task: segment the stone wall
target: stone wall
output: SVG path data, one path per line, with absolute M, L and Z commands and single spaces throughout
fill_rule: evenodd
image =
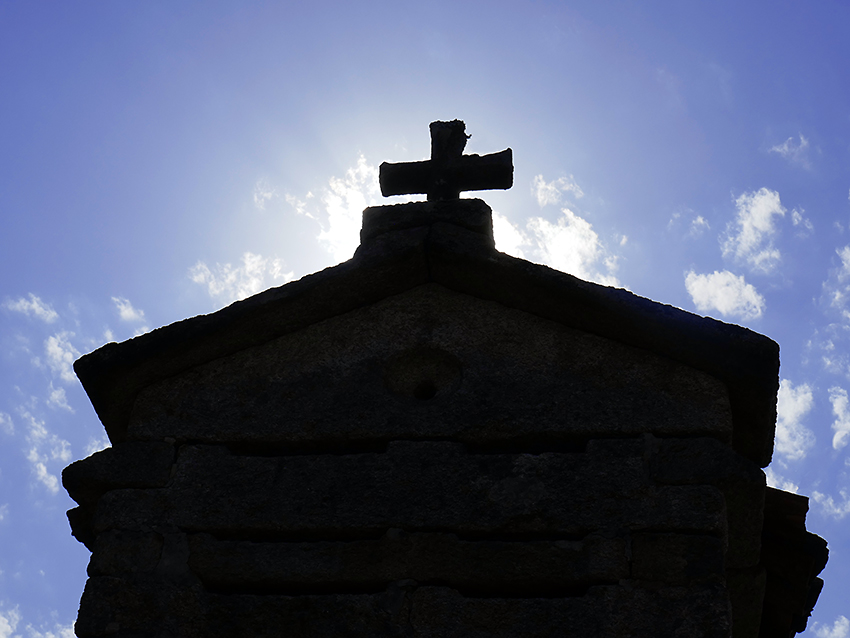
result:
M 68 513 L 74 535 L 93 552 L 75 631 L 83 638 L 262 636 L 681 637 L 786 638 L 801 630 L 823 584 L 816 577 L 827 559 L 824 541 L 805 531 L 805 498 L 765 488 L 763 468 L 770 461 L 778 384 L 778 348 L 763 336 L 495 252 L 489 208 L 478 199 L 369 208 L 365 211 L 361 246 L 352 260 L 205 316 L 190 319 L 85 356 L 74 365 L 114 446 L 66 468 L 62 481 L 79 506 Z
M 374 636 L 729 636 L 733 621 L 742 627 L 753 624 L 751 600 L 764 582 L 759 563 L 764 474 L 729 447 L 732 420 L 725 386 L 709 375 L 651 353 L 430 284 L 155 383 L 138 394 L 125 440 L 66 469 L 64 484 L 81 506 L 70 514 L 75 534 L 94 551 L 77 627 L 79 636 L 315 636 L 319 635 Z M 746 584 L 737 595 L 726 584 L 737 578 Z

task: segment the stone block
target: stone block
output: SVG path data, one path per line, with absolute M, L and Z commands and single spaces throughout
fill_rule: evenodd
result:
M 63 484 L 71 497 L 79 504 L 88 507 L 94 507 L 102 494 L 111 489 L 134 487 L 159 487 L 165 485 L 170 476 L 175 456 L 174 444 L 162 441 L 127 441 L 102 450 L 65 468 L 62 474 Z
M 101 576 L 128 577 L 154 573 L 162 555 L 164 542 L 162 535 L 152 532 L 143 532 L 120 530 L 109 530 L 98 535 L 96 540 L 88 567 L 88 575 L 92 577 Z
M 86 612 L 77 623 L 77 634 L 82 638 L 110 635 L 125 638 L 140 636 L 177 636 L 181 638 L 312 638 L 319 636 L 423 638 L 451 637 L 478 638 L 586 638 L 594 635 L 609 638 L 726 638 L 730 635 L 728 603 L 722 587 L 670 588 L 650 591 L 626 585 L 593 587 L 582 595 L 567 597 L 467 597 L 448 587 L 421 586 L 413 581 L 399 581 L 380 591 L 295 595 L 209 594 L 195 588 L 182 591 L 149 583 L 136 587 L 117 579 L 90 579 L 81 607 Z
M 710 435 L 728 441 L 733 427 L 726 385 L 711 376 L 645 350 L 572 329 L 525 312 L 428 284 L 205 364 L 151 385 L 140 392 L 132 413 L 128 437 L 156 441 L 170 436 L 182 441 L 275 445 L 282 451 L 329 450 L 391 440 L 448 438 L 477 445 L 549 446 L 552 450 L 567 442 L 598 437 L 634 437 L 650 431 L 667 436 Z
M 511 534 L 548 533 L 579 537 L 598 530 L 686 529 L 725 534 L 724 496 L 713 486 L 653 486 L 647 482 L 642 458 L 612 459 L 606 456 L 581 453 L 507 454 L 466 454 L 463 445 L 446 442 L 399 442 L 390 444 L 386 453 L 303 455 L 279 457 L 238 456 L 219 446 L 184 445 L 180 450 L 173 479 L 166 490 L 114 490 L 100 500 L 94 529 L 142 529 L 167 522 L 188 531 L 206 531 L 218 534 L 272 534 L 317 540 L 379 536 L 392 527 L 411 531 L 444 530 L 462 534 Z
M 656 448 L 650 463 L 651 477 L 659 483 L 671 485 L 708 484 L 716 486 L 723 492 L 727 508 L 729 545 L 727 549 L 726 564 L 728 569 L 740 569 L 754 566 L 759 562 L 766 481 L 764 473 L 755 463 L 733 451 L 730 447 L 713 438 L 702 437 L 689 439 L 654 439 L 650 442 Z
M 463 199 L 452 202 L 442 201 L 420 202 L 368 207 L 363 212 L 363 222 L 360 236 L 362 244 L 366 244 L 374 238 L 384 233 L 431 225 L 436 222 L 446 222 L 489 238 L 490 249 L 494 248 L 491 208 L 481 199 Z
M 207 534 L 191 535 L 189 566 L 209 590 L 230 592 L 251 591 L 289 592 L 331 590 L 349 591 L 386 585 L 396 581 L 438 582 L 466 592 L 553 595 L 584 588 L 591 584 L 616 582 L 630 575 L 624 539 L 590 536 L 578 541 L 491 541 L 465 541 L 452 534 L 432 533 L 406 533 L 400 530 L 392 530 L 380 539 L 343 542 L 267 542 L 221 541 Z
M 652 581 L 672 585 L 691 585 L 697 583 L 724 584 L 724 544 L 721 538 L 701 535 L 668 533 L 643 533 L 634 535 L 631 543 L 632 565 L 631 578 L 638 580 Z
M 726 579 L 732 611 L 733 627 L 733 638 L 759 638 L 766 582 L 766 574 L 763 566 L 750 567 L 752 568 L 727 570 Z

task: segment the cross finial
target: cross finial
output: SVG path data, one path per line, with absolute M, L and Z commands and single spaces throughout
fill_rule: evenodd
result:
M 468 138 L 463 121 L 455 120 L 450 122 L 437 121 L 430 124 L 431 142 L 431 160 L 391 164 L 386 162 L 381 164 L 379 175 L 381 191 L 384 196 L 425 193 L 429 201 L 458 199 L 461 192 L 470 190 L 507 189 L 513 185 L 512 149 L 508 148 L 501 152 L 482 156 L 462 154 Z

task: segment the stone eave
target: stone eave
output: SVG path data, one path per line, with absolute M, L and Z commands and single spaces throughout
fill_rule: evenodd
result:
M 430 282 L 479 298 L 494 301 L 559 323 L 657 353 L 706 372 L 725 382 L 730 393 L 734 424 L 733 447 L 764 468 L 772 456 L 778 385 L 779 349 L 775 341 L 745 328 L 703 317 L 617 289 L 594 284 L 547 267 L 499 253 L 479 229 L 444 221 L 438 216 L 425 225 L 391 224 L 369 235 L 351 260 L 235 303 L 219 311 L 183 320 L 124 342 L 108 344 L 76 361 L 74 367 L 113 444 L 124 439 L 134 399 L 142 388 L 183 371 Z

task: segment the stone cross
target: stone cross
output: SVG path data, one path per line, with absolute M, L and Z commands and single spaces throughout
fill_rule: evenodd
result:
M 431 160 L 400 163 L 385 163 L 380 164 L 379 179 L 382 194 L 386 196 L 425 193 L 428 201 L 457 200 L 462 191 L 511 188 L 513 181 L 512 149 L 508 148 L 501 152 L 480 156 L 475 154 L 467 155 L 462 154 L 468 138 L 463 121 L 456 120 L 449 122 L 436 121 L 430 124 L 431 144 Z

